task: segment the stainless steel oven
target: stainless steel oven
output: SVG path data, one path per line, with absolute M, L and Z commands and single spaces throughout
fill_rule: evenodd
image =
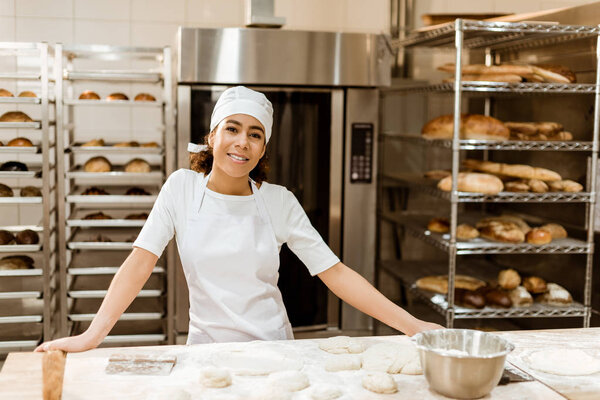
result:
M 378 86 L 390 85 L 390 58 L 384 38 L 377 35 L 239 28 L 211 29 L 180 28 L 178 36 L 177 135 L 177 159 L 179 168 L 189 168 L 188 141 L 199 143 L 207 133 L 212 109 L 219 96 L 227 87 L 240 84 L 264 92 L 274 106 L 273 135 L 267 149 L 270 166 L 268 181 L 285 186 L 295 194 L 315 227 L 341 260 L 372 282 L 374 255 L 376 149 L 378 114 Z M 284 246 L 280 254 L 281 263 L 279 284 L 294 331 L 336 329 L 368 330 L 371 326 L 370 320 L 351 308 L 341 304 L 319 279 L 310 277 L 306 269 L 291 251 Z M 188 323 L 188 296 L 183 274 L 179 267 L 177 273 L 176 327 L 179 333 L 186 332 Z

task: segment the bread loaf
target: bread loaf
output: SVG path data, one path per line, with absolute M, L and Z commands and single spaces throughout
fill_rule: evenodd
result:
M 42 195 L 41 191 L 39 188 L 32 186 L 26 186 L 20 189 L 20 196 L 23 197 L 41 197 Z
M 562 179 L 559 174 L 549 169 L 533 167 L 527 165 L 513 164 L 498 163 L 487 161 L 483 161 L 471 159 L 467 159 L 463 161 L 463 166 L 466 168 L 488 173 L 526 179 L 538 179 L 544 181 L 558 181 Z
M 105 190 L 104 189 L 93 186 L 84 190 L 81 194 L 82 195 L 109 195 L 109 193 Z
M 522 180 L 517 180 L 519 181 L 511 181 L 504 183 L 504 187 L 507 192 L 529 192 L 530 188 L 528 184 Z
M 476 227 L 479 228 L 484 226 L 493 221 L 504 222 L 509 222 L 517 225 L 521 231 L 525 234 L 529 232 L 531 228 L 522 218 L 515 216 L 506 214 L 496 217 L 490 217 L 484 218 L 477 222 Z
M 143 213 L 134 214 L 130 214 L 125 217 L 125 219 L 130 220 L 144 220 L 148 218 L 148 213 L 142 212 Z
M 81 145 L 83 147 L 101 147 L 105 145 L 105 143 L 103 139 L 93 139 Z
M 499 272 L 498 277 L 498 283 L 500 287 L 507 290 L 511 290 L 519 286 L 521 282 L 521 278 L 518 272 L 513 269 L 506 269 Z
M 562 239 L 567 237 L 567 231 L 561 225 L 553 223 L 551 223 L 541 226 L 541 229 L 543 229 L 549 232 L 550 232 L 551 236 L 553 240 L 558 239 Z
M 137 158 L 132 160 L 125 165 L 125 172 L 138 173 L 147 173 L 151 172 L 151 167 L 145 160 Z
M 152 95 L 148 93 L 141 93 L 137 95 L 136 95 L 134 99 L 134 101 L 150 101 L 152 102 L 156 101 L 156 98 Z
M 487 66 L 483 64 L 468 64 L 462 66 L 462 74 L 474 74 L 478 75 L 483 74 L 510 74 L 521 75 L 534 73 L 533 68 L 529 65 L 514 65 L 508 64 Z M 438 67 L 438 69 L 446 72 L 455 73 L 455 63 L 448 63 Z
M 418 279 L 416 283 L 417 288 L 431 291 L 442 294 L 448 294 L 448 279 L 446 275 L 438 275 L 436 276 L 428 276 Z M 455 277 L 455 288 L 457 288 L 474 291 L 486 285 L 485 282 L 473 277 L 457 274 Z
M 15 161 L 9 161 L 0 165 L 0 171 L 15 172 L 23 172 L 28 171 L 28 167 L 23 163 Z
M 519 286 L 509 292 L 509 295 L 512 302 L 513 306 L 523 307 L 524 306 L 531 306 L 533 303 L 533 299 L 531 295 L 524 286 Z
M 491 305 L 497 306 L 505 308 L 509 308 L 512 306 L 512 302 L 510 298 L 509 294 L 500 289 L 496 288 L 490 289 L 484 289 L 484 295 L 486 304 Z
M 486 303 L 485 298 L 483 294 L 477 291 L 473 291 L 459 288 L 456 288 L 454 300 L 456 304 L 466 307 L 470 307 L 480 309 L 484 307 Z
M 544 181 L 537 179 L 531 179 L 527 181 L 527 183 L 531 192 L 538 193 L 545 193 L 549 191 L 549 186 Z
M 30 257 L 24 256 L 7 256 L 0 259 L 0 270 L 12 270 L 29 269 L 33 268 L 33 261 Z
M 462 139 L 483 140 L 508 140 L 510 136 L 510 131 L 506 128 L 502 122 L 492 117 L 478 114 L 461 114 L 460 136 Z M 449 114 L 435 118 L 424 125 L 421 132 L 424 138 L 431 139 L 452 139 L 454 129 L 454 114 Z
M 38 235 L 35 231 L 28 229 L 22 231 L 15 235 L 15 237 L 17 244 L 27 245 L 36 244 L 39 242 L 39 237 Z
M 106 99 L 108 101 L 125 101 L 130 99 L 124 94 L 122 93 L 111 93 L 113 94 L 108 95 Z
M 112 166 L 108 159 L 99 155 L 98 157 L 94 157 L 88 160 L 84 165 L 84 172 L 100 173 L 109 172 L 112 170 Z
M 552 236 L 550 232 L 546 230 L 539 228 L 534 228 L 527 233 L 526 237 L 527 243 L 539 245 L 547 244 L 552 241 Z
M 30 91 L 21 91 L 23 92 L 19 93 L 18 97 L 33 98 L 37 98 L 37 96 L 34 92 Z
M 559 285 L 555 283 L 547 283 L 547 292 L 542 294 L 537 300 L 538 300 L 542 303 L 548 304 L 554 306 L 565 306 L 571 304 L 573 300 L 571 295 L 566 289 Z
M 500 74 L 486 73 L 484 74 L 462 74 L 462 81 L 470 81 L 474 82 L 478 81 L 489 82 L 499 82 L 516 83 L 524 81 L 521 76 L 513 74 Z M 443 82 L 448 83 L 454 82 L 457 78 L 453 77 L 452 78 L 444 79 Z
M 149 195 L 151 194 L 142 188 L 136 187 L 132 187 L 127 190 L 125 194 L 128 195 Z
M 140 146 L 138 142 L 136 141 L 129 141 L 125 142 L 121 142 L 113 144 L 113 147 L 138 147 Z
M 0 183 L 0 197 L 13 197 L 14 195 L 13 190 L 8 186 Z
M 7 112 L 0 116 L 0 122 L 33 122 L 33 120 L 26 114 L 22 112 L 18 111 L 13 111 L 11 112 Z
M 533 73 L 534 73 L 542 77 L 546 82 L 561 83 L 576 83 L 576 77 L 574 73 L 568 68 L 564 66 L 558 65 L 542 64 L 532 65 Z
M 439 233 L 447 233 L 449 230 L 450 226 L 449 222 L 447 218 L 434 218 L 429 221 L 427 228 L 429 231 Z
M 458 173 L 458 191 L 463 192 L 480 193 L 492 195 L 496 195 L 503 190 L 504 186 L 501 180 L 493 175 L 477 173 Z M 451 191 L 452 187 L 452 176 L 445 177 L 438 184 L 438 189 L 445 191 Z
M 571 193 L 580 192 L 583 190 L 583 186 L 575 181 L 569 180 L 559 180 L 561 181 L 549 182 L 549 186 L 552 191 L 556 191 L 573 192 Z
M 1 88 L 0 89 L 0 97 L 14 97 L 13 93 L 5 89 Z
M 90 90 L 86 90 L 80 94 L 79 99 L 88 100 L 100 100 L 100 96 L 95 92 Z
M 140 145 L 141 147 L 152 148 L 157 148 L 161 146 L 156 142 L 152 141 L 152 142 L 143 143 Z
M 28 139 L 26 138 L 21 137 L 10 140 L 7 144 L 7 146 L 20 147 L 32 147 L 33 143 Z
M 11 232 L 4 230 L 0 230 L 0 245 L 6 245 L 13 244 L 15 240 L 14 236 Z
M 491 221 L 485 224 L 478 224 L 478 228 L 481 235 L 484 238 L 499 242 L 519 244 L 524 242 L 525 239 L 525 235 L 519 227 L 519 226 L 511 222 L 503 221 Z
M 112 219 L 112 217 L 100 211 L 101 212 L 91 213 L 86 215 L 83 219 L 88 220 L 101 220 Z
M 468 240 L 473 239 L 479 237 L 479 231 L 475 228 L 472 226 L 468 224 L 461 224 L 457 226 L 456 235 L 457 239 L 462 240 Z
M 523 285 L 527 290 L 529 292 L 533 294 L 538 294 L 543 293 L 547 291 L 547 285 L 544 279 L 535 276 L 531 276 L 523 279 Z

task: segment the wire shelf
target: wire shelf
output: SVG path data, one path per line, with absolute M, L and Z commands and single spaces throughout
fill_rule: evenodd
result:
M 593 151 L 593 142 L 589 141 L 523 141 L 509 140 L 505 141 L 485 140 L 459 140 L 459 150 L 480 150 L 531 151 Z M 452 149 L 452 145 L 453 141 L 449 139 L 427 139 L 418 135 L 400 134 L 388 131 L 383 133 L 382 138 L 385 140 L 395 140 L 418 145 Z
M 132 71 L 128 70 L 95 70 L 85 71 L 64 71 L 64 79 L 69 80 L 106 81 L 130 81 L 141 82 L 156 83 L 162 81 L 162 74 L 158 72 Z
M 489 94 L 490 93 L 508 94 L 512 93 L 517 94 L 591 94 L 595 93 L 596 84 L 580 83 L 572 83 L 568 84 L 562 83 L 548 83 L 526 82 L 515 83 L 499 82 L 473 81 L 461 81 L 461 88 L 463 92 L 469 92 Z M 425 93 L 430 92 L 449 93 L 455 91 L 455 82 L 444 83 L 416 85 L 401 87 L 396 87 L 381 91 L 384 93 Z
M 123 100 L 115 100 L 111 101 L 105 100 L 94 100 L 64 99 L 63 104 L 70 106 L 92 106 L 115 107 L 138 107 L 155 108 L 162 107 L 164 103 L 161 101 L 145 101 Z

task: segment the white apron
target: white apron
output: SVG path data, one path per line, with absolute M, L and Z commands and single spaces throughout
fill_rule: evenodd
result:
M 220 342 L 293 339 L 293 334 L 277 283 L 278 279 L 279 255 L 277 242 L 264 201 L 255 184 L 251 181 L 252 190 L 258 209 L 258 216 L 204 215 L 199 214 L 209 176 L 198 175 L 200 183 L 192 204 L 193 208 L 186 226 L 183 243 L 178 247 L 189 289 L 190 317 L 188 344 Z

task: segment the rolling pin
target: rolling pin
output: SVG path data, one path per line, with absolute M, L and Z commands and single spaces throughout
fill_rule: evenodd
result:
M 42 362 L 43 388 L 43 400 L 60 400 L 62 395 L 62 390 L 65 364 L 66 360 L 66 353 L 60 350 L 51 350 L 44 352 Z

